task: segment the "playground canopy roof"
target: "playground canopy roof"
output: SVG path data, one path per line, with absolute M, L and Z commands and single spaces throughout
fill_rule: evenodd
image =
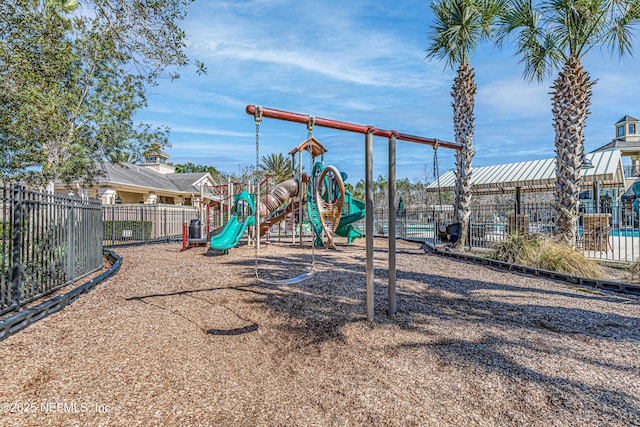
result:
M 288 153 L 292 156 L 304 150 L 309 151 L 314 158 L 319 156 L 327 152 L 327 149 L 313 136 L 310 138 L 311 142 L 311 151 L 309 148 L 309 139 L 307 139 L 297 146 L 297 147 Z
M 555 158 L 546 159 L 472 168 L 471 181 L 472 193 L 480 195 L 512 193 L 519 187 L 522 192 L 542 192 L 553 191 L 556 183 Z M 599 182 L 602 187 L 624 187 L 625 183 L 620 150 L 607 150 L 585 154 L 586 158 L 591 161 L 594 167 L 589 169 L 582 169 L 583 183 Z M 441 176 L 439 180 L 429 185 L 426 191 L 437 192 L 439 186 L 442 191 L 453 191 L 455 184 L 455 171 L 452 170 Z

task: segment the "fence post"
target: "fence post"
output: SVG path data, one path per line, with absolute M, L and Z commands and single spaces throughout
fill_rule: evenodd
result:
M 74 211 L 75 209 L 73 196 L 70 196 L 68 209 L 69 211 L 67 225 L 67 244 L 68 268 L 68 278 L 70 278 L 72 283 L 75 281 L 75 258 L 73 236 L 75 219 L 74 218 Z
M 111 230 L 111 239 L 112 243 L 110 244 L 114 245 L 115 243 L 115 204 L 112 204 L 111 207 L 112 214 L 111 217 L 111 225 L 112 223 Z
M 144 207 L 142 207 L 141 210 L 141 214 L 142 232 L 142 242 L 146 241 L 145 240 L 145 222 Z
M 164 216 L 164 234 L 167 242 L 169 242 L 168 227 L 168 223 L 167 212 L 168 208 L 166 206 L 163 208 Z
M 470 251 L 472 248 L 472 241 L 474 236 L 473 231 L 473 226 L 472 215 L 469 216 L 467 232 L 468 236 L 468 247 Z
M 23 189 L 21 184 L 15 184 L 14 191 L 13 225 L 12 248 L 12 259 L 11 282 L 11 306 L 16 311 L 20 311 L 20 299 L 22 280 L 22 266 L 20 260 L 20 256 L 22 237 L 22 224 L 23 220 L 22 205 L 22 195 Z

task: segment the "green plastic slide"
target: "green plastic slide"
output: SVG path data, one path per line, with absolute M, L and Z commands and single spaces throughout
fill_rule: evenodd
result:
M 211 237 L 210 246 L 213 249 L 226 251 L 237 246 L 240 240 L 248 227 L 255 224 L 255 216 L 248 216 L 244 222 L 239 222 L 238 217 L 234 214 L 221 232 L 222 233 Z
M 219 234 L 211 237 L 210 242 L 210 246 L 212 249 L 224 251 L 228 254 L 228 249 L 236 247 L 244 234 L 248 227 L 253 226 L 255 223 L 253 198 L 245 190 L 239 194 L 235 196 L 235 202 L 234 211 L 237 214 L 233 214 L 223 229 Z M 243 202 L 248 204 L 251 215 L 247 216 L 244 222 L 240 222 L 238 215 L 240 212 L 239 204 Z
M 343 209 L 343 215 L 342 215 L 338 226 L 335 231 L 337 235 L 348 238 L 348 244 L 350 244 L 357 238 L 363 237 L 363 233 L 351 224 L 360 221 L 365 218 L 365 202 L 357 199 L 354 199 L 349 191 L 345 191 L 345 201 Z

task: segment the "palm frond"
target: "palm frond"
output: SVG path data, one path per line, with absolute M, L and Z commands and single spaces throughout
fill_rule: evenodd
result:
M 608 47 L 612 54 L 615 52 L 621 57 L 632 53 L 632 42 L 634 38 L 634 31 L 640 19 L 640 0 L 636 0 L 628 2 L 621 2 L 618 6 L 619 14 L 612 19 L 612 24 L 609 32 L 605 33 L 604 44 Z
M 431 43 L 427 51 L 427 58 L 445 59 L 447 66 L 452 68 L 468 61 L 469 57 L 485 34 L 489 31 L 487 22 L 490 21 L 488 17 L 484 16 L 479 4 L 474 0 L 439 0 L 430 4 L 436 18 L 430 36 Z

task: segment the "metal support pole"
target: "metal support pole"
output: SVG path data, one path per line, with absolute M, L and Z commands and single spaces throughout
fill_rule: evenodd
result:
M 521 214 L 521 189 L 520 187 L 516 187 L 516 199 L 515 203 L 516 203 L 515 209 L 516 213 L 516 217 Z M 516 227 L 517 229 L 517 224 Z
M 291 213 L 287 215 L 291 215 L 291 220 L 292 228 L 291 226 L 292 238 L 292 244 L 295 244 L 296 240 L 295 223 L 295 213 L 293 208 L 292 207 L 291 212 Z M 295 173 L 295 154 L 292 154 L 292 169 Z M 302 191 L 299 187 L 298 191 L 299 193 Z M 291 203 L 294 203 L 294 200 L 290 200 Z M 286 216 L 285 217 L 285 222 L 286 220 Z
M 600 196 L 600 186 L 599 182 L 595 181 L 593 184 L 593 212 L 596 213 L 601 213 Z
M 298 187 L 298 191 L 299 207 L 298 211 L 299 231 L 299 243 L 301 247 L 303 243 L 302 239 L 303 231 L 302 233 L 303 221 L 303 207 L 302 209 L 303 201 L 303 193 L 302 170 L 302 149 L 299 153 L 299 168 Z
M 227 220 L 228 222 L 231 217 L 231 205 L 233 202 L 232 196 L 233 194 L 233 185 L 231 181 L 231 178 L 228 178 L 227 189 Z
M 373 129 L 369 129 L 365 136 L 365 200 L 366 217 L 365 222 L 366 252 L 366 312 L 368 321 L 374 321 L 374 239 L 373 220 Z
M 389 138 L 388 147 L 388 179 L 389 195 L 388 206 L 389 210 L 388 255 L 388 286 L 389 308 L 388 312 L 389 316 L 394 316 L 397 310 L 396 297 L 396 217 L 397 213 L 395 208 L 396 204 L 396 139 L 395 134 Z

